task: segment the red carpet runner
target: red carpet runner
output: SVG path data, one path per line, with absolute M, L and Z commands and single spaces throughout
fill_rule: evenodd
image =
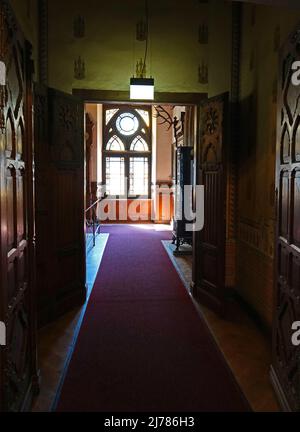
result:
M 101 265 L 64 383 L 57 408 L 58 411 L 147 412 L 152 411 L 190 412 L 207 411 L 248 411 L 249 407 L 213 340 L 205 324 L 199 316 L 160 240 L 170 238 L 170 233 L 157 232 L 143 228 L 126 226 L 115 226 L 102 229 L 110 235 Z

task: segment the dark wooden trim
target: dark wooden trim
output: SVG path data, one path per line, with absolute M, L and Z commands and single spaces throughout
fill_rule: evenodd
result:
M 33 393 L 31 397 L 39 392 L 39 377 L 37 351 L 37 291 L 36 268 L 36 251 L 35 210 L 35 181 L 33 169 L 34 163 L 34 123 L 33 108 L 34 104 L 33 87 L 33 82 L 34 66 L 32 58 L 32 45 L 27 41 L 25 41 L 26 65 L 26 88 L 25 92 L 26 102 L 26 112 L 25 116 L 26 124 L 26 162 L 29 167 L 33 167 L 28 170 L 26 177 L 26 199 L 28 203 L 28 242 L 29 246 L 28 251 L 28 260 L 29 264 L 28 273 L 30 290 L 29 303 L 29 313 L 31 321 L 31 372 L 32 370 L 30 388 Z
M 48 0 L 39 0 L 38 3 L 38 51 L 39 57 L 38 55 L 39 75 L 39 82 L 45 85 L 49 84 L 48 83 Z
M 118 104 L 123 103 L 134 105 L 145 105 L 166 104 L 189 105 L 198 105 L 203 99 L 207 99 L 207 93 L 194 93 L 160 92 L 155 92 L 155 99 L 153 102 L 145 101 L 146 102 L 140 101 L 137 103 L 130 101 L 129 91 L 102 90 L 78 89 L 73 89 L 73 95 L 81 98 L 84 102 L 89 103 L 114 103 Z
M 162 187 L 163 186 L 173 187 L 174 184 L 173 181 L 168 179 L 169 180 L 157 180 L 156 182 L 156 186 Z
M 277 397 L 279 403 L 281 407 L 284 412 L 293 412 L 286 397 L 275 370 L 273 366 L 271 366 L 270 371 L 270 378 L 273 388 L 274 391 Z

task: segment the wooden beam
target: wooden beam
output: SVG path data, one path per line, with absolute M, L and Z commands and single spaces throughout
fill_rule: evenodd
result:
M 154 105 L 155 104 L 165 104 L 188 105 L 198 105 L 202 100 L 207 98 L 207 93 L 187 93 L 165 92 L 155 92 L 155 100 L 152 102 L 147 101 L 143 102 L 144 101 L 135 102 L 130 100 L 129 91 L 120 91 L 81 89 L 73 89 L 73 95 L 78 97 L 87 103 L 106 103 L 108 102 L 113 103 L 117 103 L 144 104 Z

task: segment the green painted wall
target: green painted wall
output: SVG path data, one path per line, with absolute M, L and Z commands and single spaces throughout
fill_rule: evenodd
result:
M 144 1 L 138 0 L 103 2 L 96 0 L 88 0 L 84 2 L 77 0 L 70 1 L 53 0 L 49 2 L 49 80 L 51 86 L 69 92 L 74 88 L 82 88 L 112 90 L 128 90 L 130 76 L 134 74 L 136 61 L 143 56 L 145 43 L 134 40 L 136 24 L 144 14 Z M 231 3 L 212 0 L 206 5 L 194 0 L 186 0 L 175 4 L 173 0 L 154 1 L 150 1 L 150 45 L 148 67 L 148 73 L 155 77 L 157 91 L 170 92 L 207 92 L 213 94 L 227 90 L 230 86 L 231 40 Z M 73 37 L 73 19 L 78 15 L 84 16 L 86 21 L 86 35 L 82 40 Z M 74 80 L 74 60 L 80 56 L 86 61 L 86 80 Z M 201 85 L 198 81 L 198 66 L 203 60 L 209 61 L 209 85 Z M 209 24 L 209 46 L 198 43 L 198 28 L 203 21 Z
M 38 63 L 37 65 L 38 51 L 38 14 L 37 10 L 38 0 L 9 0 L 14 10 L 17 19 L 27 40 L 29 40 L 33 47 L 33 58 L 35 62 L 35 71 L 37 75 L 37 71 Z

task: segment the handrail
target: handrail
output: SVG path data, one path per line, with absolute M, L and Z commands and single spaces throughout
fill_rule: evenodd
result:
M 92 204 L 89 208 L 85 210 L 85 213 L 89 212 L 92 208 L 96 206 L 97 204 L 103 200 L 103 198 L 100 198 Z
M 92 227 L 92 231 L 93 247 L 95 247 L 96 243 L 96 236 L 99 232 L 100 224 L 97 218 L 96 210 L 96 206 L 106 197 L 104 196 L 95 201 L 87 210 L 86 208 L 85 214 L 87 214 L 90 212 L 92 212 L 90 219 L 86 218 L 86 224 L 91 227 Z

